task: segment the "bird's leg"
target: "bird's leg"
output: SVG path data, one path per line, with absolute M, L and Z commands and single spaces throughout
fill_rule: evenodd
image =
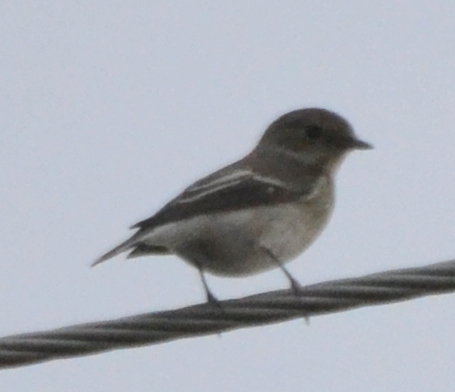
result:
M 186 260 L 198 269 L 199 275 L 204 288 L 204 289 L 208 303 L 221 307 L 220 301 L 216 297 L 211 291 L 208 285 L 205 275 L 203 266 L 204 264 L 203 259 L 205 255 L 204 243 L 200 241 L 187 242 L 184 247 L 175 253 L 185 260 Z
M 291 288 L 296 294 L 299 294 L 301 290 L 301 285 L 290 273 L 275 255 L 268 249 L 264 247 L 263 248 L 268 255 L 271 259 L 280 269 L 285 275 L 289 282 L 290 282 Z
M 263 248 L 265 251 L 269 256 L 276 264 L 285 275 L 289 281 L 292 289 L 295 295 L 300 295 L 302 286 L 301 285 L 290 273 L 284 266 L 276 256 L 268 249 L 264 247 Z M 308 315 L 304 312 L 303 316 L 307 325 L 309 325 L 310 320 Z
M 221 307 L 220 301 L 219 301 L 211 291 L 206 280 L 206 278 L 204 272 L 202 268 L 198 266 L 198 269 L 201 280 L 206 294 L 207 300 L 210 304 L 217 305 L 215 306 Z

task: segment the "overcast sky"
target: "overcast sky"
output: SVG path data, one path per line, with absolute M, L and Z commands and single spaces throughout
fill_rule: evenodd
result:
M 455 257 L 455 130 L 455 3 L 450 1 L 223 1 L 5 1 L 0 2 L 0 272 L 0 336 L 126 316 L 144 312 L 176 308 L 205 301 L 196 270 L 174 257 L 152 257 L 126 261 L 121 256 L 93 270 L 88 267 L 93 260 L 130 234 L 127 226 L 149 216 L 195 179 L 245 154 L 254 145 L 267 125 L 277 116 L 290 109 L 319 105 L 345 115 L 361 138 L 375 145 L 375 150 L 351 154 L 338 172 L 336 209 L 328 228 L 312 248 L 288 266 L 303 285 L 403 267 L 420 266 Z M 0 372 L 0 391 L 28 392 L 97 391 L 366 391 L 453 391 L 455 356 L 455 294 L 313 318 L 309 327 L 300 320 L 211 336 L 40 364 Z M 209 277 L 212 289 L 223 299 L 287 287 L 287 282 L 278 270 L 243 279 Z

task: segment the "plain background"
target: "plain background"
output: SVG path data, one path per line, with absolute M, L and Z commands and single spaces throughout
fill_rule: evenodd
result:
M 337 183 L 337 206 L 329 227 L 311 249 L 289 266 L 291 271 L 304 284 L 404 267 L 419 266 L 455 257 L 455 194 L 454 124 L 455 112 L 455 3 L 450 1 L 224 1 L 2 1 L 0 5 L 0 279 L 1 336 L 184 306 L 205 300 L 196 271 L 172 256 L 125 261 L 122 256 L 93 270 L 88 267 L 95 258 L 129 234 L 127 226 L 152 214 L 193 180 L 243 155 L 253 146 L 269 122 L 287 110 L 319 105 L 339 112 L 353 123 L 358 135 L 376 147 L 373 151 L 352 153 L 340 170 Z M 312 318 L 308 327 L 301 320 L 207 337 L 47 363 L 0 372 L 0 391 L 298 391 L 453 391 L 455 380 L 454 294 Z M 281 273 L 274 271 L 246 279 L 209 278 L 212 288 L 223 299 L 288 287 Z

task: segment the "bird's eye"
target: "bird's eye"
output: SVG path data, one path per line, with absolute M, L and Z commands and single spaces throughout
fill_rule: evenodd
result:
M 305 128 L 305 132 L 307 137 L 312 140 L 317 139 L 322 135 L 322 129 L 320 126 L 316 125 L 310 125 L 306 127 Z

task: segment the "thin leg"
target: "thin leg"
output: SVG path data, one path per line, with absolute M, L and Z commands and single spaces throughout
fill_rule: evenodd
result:
M 261 249 L 264 249 L 269 256 L 276 264 L 285 275 L 290 283 L 292 289 L 296 294 L 300 294 L 301 285 L 290 273 L 279 260 L 270 250 L 264 247 Z
M 211 291 L 207 283 L 206 278 L 204 272 L 201 268 L 198 268 L 199 274 L 205 291 L 207 299 L 208 302 L 217 306 L 220 306 L 220 302 L 219 301 L 214 295 Z
M 202 267 L 203 263 L 200 263 L 201 257 L 205 257 L 204 244 L 196 241 L 185 244 L 185 247 L 179 251 L 174 252 L 183 259 L 187 261 L 198 269 L 199 275 L 204 288 L 207 300 L 209 303 L 220 307 L 220 302 L 211 291 L 209 287 Z
M 270 257 L 276 264 L 285 275 L 289 281 L 292 289 L 296 295 L 300 295 L 302 286 L 301 285 L 290 273 L 279 260 L 269 249 L 265 248 L 263 248 Z M 304 314 L 303 316 L 307 325 L 309 325 L 310 320 L 308 315 Z

